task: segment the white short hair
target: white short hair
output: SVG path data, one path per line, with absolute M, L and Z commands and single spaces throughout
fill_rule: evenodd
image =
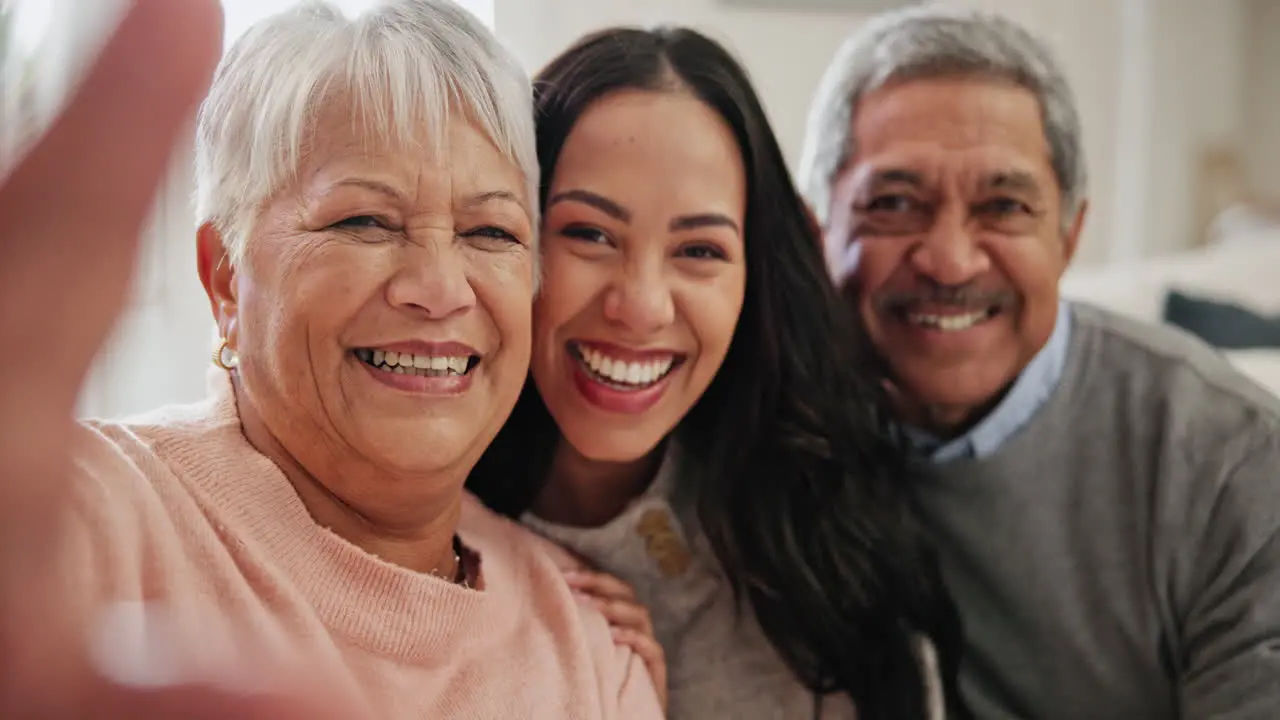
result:
M 821 81 L 810 110 L 798 173 L 799 187 L 823 226 L 827 224 L 834 185 L 840 172 L 854 153 L 853 112 L 862 96 L 894 82 L 916 79 L 960 76 L 983 77 L 1013 83 L 1034 93 L 1040 104 L 1053 169 L 1063 192 L 1064 224 L 1070 224 L 1088 189 L 1078 110 L 1068 82 L 1049 48 L 1025 29 L 1010 20 L 988 12 L 949 9 L 932 4 L 879 15 L 843 43 Z
M 199 113 L 196 144 L 196 208 L 199 223 L 211 223 L 220 233 L 232 264 L 240 261 L 261 205 L 296 177 L 307 133 L 328 102 L 349 102 L 353 114 L 360 111 L 364 129 L 392 141 L 409 141 L 420 136 L 423 122 L 442 146 L 449 116 L 468 117 L 526 177 L 526 203 L 536 230 L 539 180 L 534 131 L 531 87 L 527 74 L 479 20 L 450 0 L 389 0 L 351 19 L 331 3 L 314 0 L 257 23 L 235 42 L 221 63 Z

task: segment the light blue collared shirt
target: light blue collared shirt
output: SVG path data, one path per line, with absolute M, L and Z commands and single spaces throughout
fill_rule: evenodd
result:
M 943 442 L 918 429 L 903 427 L 906 438 L 917 453 L 937 464 L 959 459 L 980 459 L 991 455 L 1007 440 L 1025 426 L 1050 397 L 1060 381 L 1066 364 L 1071 330 L 1071 314 L 1068 302 L 1061 299 L 1054 329 L 1048 342 L 1024 369 L 1006 395 L 989 414 L 962 436 Z

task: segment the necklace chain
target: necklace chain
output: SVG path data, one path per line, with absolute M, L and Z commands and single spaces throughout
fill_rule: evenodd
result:
M 456 568 L 452 582 L 466 589 L 472 589 L 470 574 L 464 560 L 464 555 L 466 551 L 459 537 L 455 534 L 453 540 L 453 545 L 455 564 Z

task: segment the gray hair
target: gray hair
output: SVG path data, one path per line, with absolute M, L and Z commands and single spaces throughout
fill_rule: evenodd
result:
M 1016 23 L 988 12 L 950 10 L 931 5 L 890 12 L 877 17 L 843 43 L 820 83 L 808 119 L 798 176 L 800 187 L 824 227 L 828 220 L 832 192 L 837 176 L 854 153 L 853 111 L 862 96 L 891 83 L 926 78 L 969 76 L 1014 83 L 1034 93 L 1040 102 L 1052 167 L 1062 191 L 1065 224 L 1070 222 L 1087 191 L 1087 173 L 1083 156 L 1080 121 L 1074 97 L 1054 55 L 1046 45 Z
M 335 101 L 335 93 L 345 93 L 353 114 L 359 111 L 367 129 L 387 140 L 410 142 L 423 122 L 432 132 L 440 150 L 448 117 L 456 113 L 472 121 L 526 175 L 526 204 L 537 229 L 538 173 L 530 83 L 527 74 L 479 20 L 449 0 L 390 0 L 352 19 L 330 3 L 314 0 L 257 23 L 236 42 L 223 59 L 199 113 L 196 144 L 196 207 L 199 223 L 210 223 L 221 233 L 231 263 L 240 262 L 260 206 L 296 176 L 306 136 L 325 103 Z

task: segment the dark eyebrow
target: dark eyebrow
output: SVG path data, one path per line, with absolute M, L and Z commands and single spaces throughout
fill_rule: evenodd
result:
M 710 227 L 728 227 L 740 235 L 741 231 L 738 223 L 727 216 L 719 213 L 705 213 L 677 217 L 670 222 L 668 229 L 672 232 Z
M 624 223 L 631 223 L 632 213 L 617 203 L 596 193 L 579 188 L 558 193 L 548 201 L 548 208 L 560 202 L 570 201 L 583 203 L 599 210 Z M 739 224 L 727 216 L 719 213 L 705 213 L 677 217 L 670 222 L 669 228 L 672 232 L 707 227 L 729 227 L 740 234 Z
M 903 184 L 920 187 L 925 184 L 923 176 L 919 172 L 901 169 L 888 169 L 873 173 L 865 184 L 868 189 L 883 185 L 896 184 Z
M 569 201 L 578 202 L 592 207 L 624 223 L 630 223 L 632 216 L 630 212 L 617 203 L 596 193 L 580 189 L 574 189 L 561 192 L 552 197 L 547 204 L 547 209 L 561 202 Z
M 1040 185 L 1032 175 L 1026 172 L 1017 170 L 1011 170 L 992 173 L 983 179 L 982 186 L 991 190 L 1003 190 L 1027 194 L 1038 197 L 1041 192 Z

